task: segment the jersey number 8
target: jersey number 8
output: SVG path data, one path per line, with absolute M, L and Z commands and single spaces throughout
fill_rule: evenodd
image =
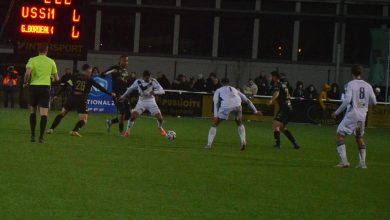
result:
M 360 89 L 359 95 L 359 99 L 364 99 L 365 97 L 365 89 L 366 88 L 362 87 Z

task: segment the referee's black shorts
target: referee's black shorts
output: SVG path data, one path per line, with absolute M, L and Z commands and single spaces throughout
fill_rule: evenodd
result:
M 49 108 L 50 98 L 50 86 L 40 85 L 31 85 L 30 88 L 30 103 L 32 107 L 38 106 L 44 108 Z

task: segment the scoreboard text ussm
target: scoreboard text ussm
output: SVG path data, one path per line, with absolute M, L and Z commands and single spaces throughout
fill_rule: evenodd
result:
M 81 0 L 23 0 L 17 7 L 16 39 L 14 48 L 16 54 L 25 55 L 32 55 L 36 54 L 38 43 L 49 43 L 49 56 L 58 59 L 86 60 L 87 52 L 87 47 L 86 42 L 87 38 L 85 28 L 87 20 L 86 11 L 89 1 Z

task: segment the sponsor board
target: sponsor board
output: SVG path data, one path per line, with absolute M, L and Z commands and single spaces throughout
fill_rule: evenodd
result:
M 390 105 L 378 105 L 376 106 L 370 107 L 368 114 L 368 122 L 367 126 L 370 127 L 375 127 L 390 128 Z
M 105 113 L 115 113 L 116 111 L 115 103 L 114 102 L 110 96 L 100 91 L 94 87 L 92 87 L 90 93 L 88 97 L 87 102 L 88 111 L 92 112 Z M 112 90 L 112 80 L 111 76 L 108 76 L 104 78 L 97 77 L 93 77 L 93 79 L 103 87 L 109 91 L 111 92 Z

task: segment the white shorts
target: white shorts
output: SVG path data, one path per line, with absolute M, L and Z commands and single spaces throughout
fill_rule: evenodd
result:
M 136 106 L 132 111 L 138 112 L 141 115 L 145 110 L 149 111 L 152 116 L 154 116 L 159 113 L 161 113 L 161 112 L 155 100 L 150 100 L 152 101 L 138 101 Z
M 357 117 L 356 117 L 354 113 L 347 113 L 339 125 L 337 129 L 337 133 L 344 135 L 351 135 L 353 134 L 358 137 L 362 137 L 364 135 L 365 121 L 365 117 L 363 121 L 361 118 Z
M 239 107 L 227 108 L 221 108 L 218 110 L 217 117 L 221 119 L 226 120 L 228 119 L 230 114 L 232 114 L 236 120 L 242 118 L 242 106 L 237 106 Z

